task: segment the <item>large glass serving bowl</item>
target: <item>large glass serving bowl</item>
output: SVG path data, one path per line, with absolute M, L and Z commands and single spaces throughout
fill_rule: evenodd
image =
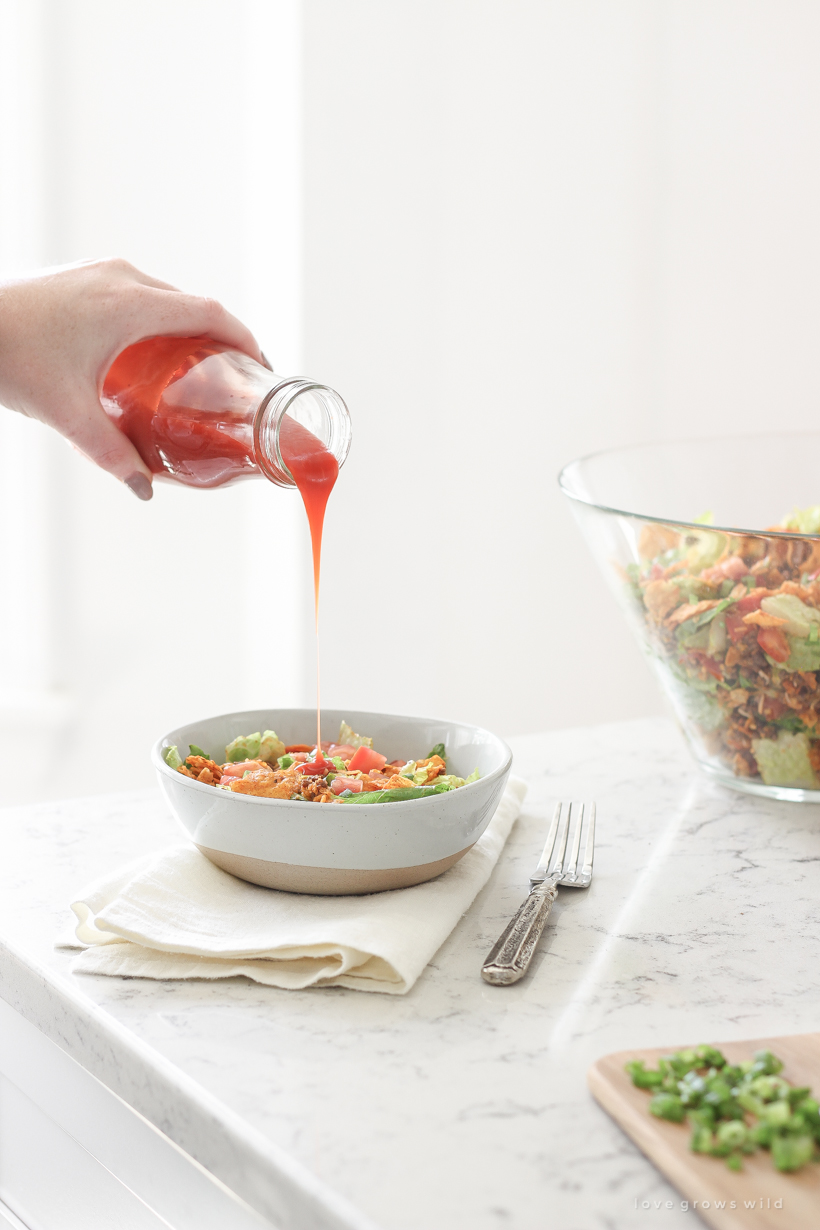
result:
M 566 466 L 558 479 L 591 550 L 618 599 L 682 727 L 695 758 L 706 773 L 735 789 L 781 799 L 820 802 L 820 433 L 779 433 L 634 446 L 588 456 Z

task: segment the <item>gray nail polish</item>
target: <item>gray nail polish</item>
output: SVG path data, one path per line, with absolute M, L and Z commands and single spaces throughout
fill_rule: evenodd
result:
M 126 486 L 128 486 L 137 497 L 143 501 L 147 501 L 151 499 L 153 495 L 153 490 L 152 485 L 146 477 L 141 473 L 135 472 L 123 480 Z

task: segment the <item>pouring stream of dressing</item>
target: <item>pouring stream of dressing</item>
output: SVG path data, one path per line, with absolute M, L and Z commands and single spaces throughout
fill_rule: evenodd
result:
M 317 676 L 317 760 L 322 757 L 321 744 L 320 656 L 319 645 L 319 600 L 321 553 L 324 518 L 329 497 L 338 477 L 339 467 L 336 458 L 326 449 L 318 438 L 301 424 L 285 415 L 280 429 L 280 451 L 302 497 L 307 514 L 311 537 L 313 565 Z

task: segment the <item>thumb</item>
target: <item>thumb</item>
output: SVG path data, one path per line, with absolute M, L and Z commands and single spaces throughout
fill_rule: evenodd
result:
M 150 500 L 153 494 L 151 473 L 132 443 L 106 414 L 100 402 L 71 407 L 61 415 L 64 425 L 57 426 L 64 436 L 86 457 L 124 483 L 141 500 Z

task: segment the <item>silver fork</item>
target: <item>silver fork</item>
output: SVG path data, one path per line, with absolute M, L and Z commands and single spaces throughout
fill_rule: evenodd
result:
M 482 977 L 489 983 L 500 986 L 509 985 L 519 980 L 526 971 L 557 895 L 557 885 L 586 889 L 592 878 L 596 811 L 595 802 L 557 802 L 541 859 L 530 880 L 530 892 L 490 952 L 482 968 Z

